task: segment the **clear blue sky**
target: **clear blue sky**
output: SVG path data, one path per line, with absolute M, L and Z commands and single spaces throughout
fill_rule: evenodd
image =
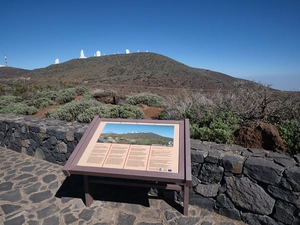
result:
M 190 66 L 218 71 L 236 77 L 272 84 L 274 88 L 289 90 L 300 90 L 300 0 L 125 0 L 50 0 L 0 0 L 1 29 L 0 42 L 0 64 L 4 65 L 4 54 L 6 54 L 9 66 L 28 69 L 42 68 L 54 63 L 56 58 L 63 62 L 79 57 L 80 50 L 84 50 L 85 56 L 90 58 L 98 50 L 103 54 L 125 53 L 126 48 L 131 52 L 146 51 L 162 54 Z

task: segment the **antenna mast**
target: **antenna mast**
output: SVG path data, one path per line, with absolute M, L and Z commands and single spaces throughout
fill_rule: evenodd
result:
M 4 57 L 6 68 L 7 66 L 7 60 L 6 53 Z

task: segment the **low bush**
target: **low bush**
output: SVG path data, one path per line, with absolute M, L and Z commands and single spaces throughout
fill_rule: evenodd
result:
M 85 95 L 85 93 L 89 92 L 89 89 L 86 87 L 81 86 L 77 86 L 76 88 L 75 86 L 75 94 L 76 92 L 77 96 L 81 96 Z
M 197 92 L 195 93 L 188 93 L 184 91 L 179 94 L 166 97 L 165 109 L 159 117 L 160 119 L 175 120 L 180 120 L 185 118 L 189 118 L 191 123 L 197 123 L 201 121 L 203 115 L 215 112 L 214 109 L 214 103 L 203 94 Z
M 221 112 L 214 114 L 210 114 L 203 116 L 203 120 L 199 123 L 195 124 L 196 123 L 192 123 L 190 127 L 190 134 L 191 138 L 198 139 L 200 139 L 204 141 L 213 141 L 217 143 L 226 143 L 231 144 L 233 143 L 232 138 L 232 134 L 239 128 L 238 119 L 232 112 L 227 112 L 223 111 L 225 112 Z
M 22 98 L 17 96 L 8 96 L 2 95 L 4 96 L 0 96 L 0 110 L 10 104 L 17 103 L 17 102 L 21 102 L 22 100 Z
M 58 97 L 55 99 L 58 104 L 64 104 L 70 102 L 75 99 L 76 95 L 77 97 L 76 93 L 75 88 L 67 88 L 69 89 L 65 89 L 58 91 Z
M 39 111 L 34 107 L 32 106 L 28 106 L 27 104 L 19 102 L 20 103 L 11 103 L 3 107 L 0 111 L 0 113 L 5 113 L 3 114 L 11 113 L 16 114 L 31 115 L 35 114 Z
M 47 98 L 53 101 L 57 100 L 56 99 L 59 95 L 59 91 L 44 91 L 42 92 L 41 92 L 36 95 L 38 99 L 39 98 Z
M 108 117 L 110 118 L 114 118 L 135 119 L 144 119 L 145 117 L 145 115 L 142 110 L 134 106 L 126 104 L 121 104 L 123 105 L 117 105 L 109 109 L 108 113 Z
M 300 153 L 300 125 L 299 121 L 295 120 L 285 120 L 279 124 L 277 124 L 277 127 L 279 131 L 281 136 L 285 141 L 286 146 L 289 148 L 292 153 Z
M 155 94 L 149 94 L 143 93 L 136 95 L 128 97 L 127 96 L 126 102 L 131 105 L 143 104 L 144 105 L 156 107 L 163 107 L 164 105 L 164 98 Z
M 76 121 L 78 120 L 82 121 L 86 121 L 83 117 L 82 113 L 83 114 L 85 113 L 89 115 L 89 118 L 94 117 L 91 113 L 98 110 L 92 109 L 94 108 L 100 108 L 98 111 L 105 111 L 101 107 L 105 108 L 106 107 L 97 101 L 92 99 L 86 100 L 88 99 L 81 99 L 79 100 L 75 100 L 62 106 L 58 106 L 56 109 L 48 110 L 45 114 L 47 117 L 60 120 L 72 121 Z
M 118 93 L 118 92 L 112 89 L 108 89 L 104 91 L 107 92 L 111 94 L 112 95 L 117 95 Z
M 19 96 L 20 96 L 27 92 L 28 91 L 28 87 L 20 84 L 15 84 L 13 85 L 12 86 L 13 94 Z
M 107 118 L 108 116 L 108 112 L 107 108 L 103 105 L 99 105 L 97 106 L 93 106 L 87 109 L 83 112 L 77 116 L 77 121 L 79 122 L 90 123 L 93 119 L 95 116 L 99 116 L 101 118 Z
M 0 85 L 0 96 L 3 95 L 5 95 L 5 90 L 4 86 Z
M 83 96 L 83 100 L 84 99 L 88 100 L 93 98 L 92 94 L 89 90 L 88 92 L 85 92 Z
M 168 120 L 168 112 L 166 110 L 162 110 L 164 111 L 161 111 L 157 118 L 159 120 Z
M 34 99 L 32 102 L 32 106 L 33 106 L 38 109 L 42 109 L 54 104 L 54 101 L 51 100 L 47 98 L 37 98 L 39 99 Z

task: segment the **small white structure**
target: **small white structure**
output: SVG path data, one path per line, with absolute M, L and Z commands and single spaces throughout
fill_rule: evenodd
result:
M 55 61 L 55 64 L 59 64 L 59 60 L 58 57 Z
M 131 53 L 130 52 L 129 49 L 126 49 L 125 52 L 127 54 Z
M 80 59 L 85 59 L 86 58 L 84 54 L 84 51 L 82 49 L 80 52 Z
M 97 58 L 98 57 L 101 56 L 101 52 L 98 50 L 96 53 Z

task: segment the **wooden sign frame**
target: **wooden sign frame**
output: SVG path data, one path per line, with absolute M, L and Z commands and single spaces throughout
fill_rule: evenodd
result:
M 93 201 L 90 185 L 93 183 L 101 183 L 123 185 L 133 185 L 147 187 L 160 188 L 170 190 L 182 190 L 184 194 L 183 207 L 183 214 L 188 216 L 189 187 L 191 187 L 191 172 L 189 123 L 188 119 L 182 121 L 160 120 L 112 119 L 95 117 L 81 139 L 63 168 L 63 173 L 67 176 L 74 174 L 84 176 L 85 196 L 85 205 L 90 206 Z M 141 128 L 149 129 L 156 128 L 157 132 L 166 125 L 167 129 L 174 127 L 173 140 L 165 144 L 152 144 L 151 147 L 147 145 L 131 145 L 131 143 L 124 144 L 116 143 L 102 143 L 100 136 L 104 130 L 107 124 L 112 125 L 125 124 L 125 129 L 133 124 L 138 125 L 143 125 Z M 143 152 L 147 152 L 144 169 L 131 167 L 127 168 L 130 157 L 130 153 L 132 148 L 139 149 Z M 123 160 L 121 164 L 116 163 L 114 167 L 113 156 L 121 158 L 123 153 L 126 157 L 126 162 Z M 120 178 L 120 181 L 110 181 L 106 179 L 94 179 L 96 178 Z M 162 157 L 171 157 L 166 160 L 160 160 L 160 151 L 162 151 Z M 116 156 L 112 153 L 114 148 L 118 149 L 116 154 L 122 154 Z M 144 183 L 138 182 L 134 182 L 134 180 L 148 181 Z M 110 165 L 107 159 L 111 157 L 112 164 Z M 163 162 L 162 165 L 158 165 L 159 160 Z M 128 133 L 137 131 L 128 130 Z M 116 128 L 117 130 L 119 126 L 111 126 Z M 90 158 L 94 160 L 88 160 Z

